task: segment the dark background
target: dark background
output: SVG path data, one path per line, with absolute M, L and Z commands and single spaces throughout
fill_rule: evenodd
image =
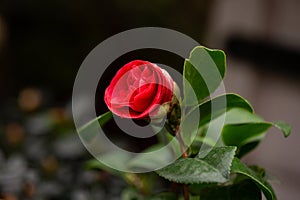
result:
M 9 95 L 16 95 L 18 91 L 24 87 L 32 85 L 36 85 L 53 91 L 56 95 L 69 97 L 75 77 L 77 71 L 82 61 L 95 46 L 105 39 L 115 34 L 132 28 L 148 26 L 154 26 L 170 28 L 184 33 L 203 43 L 203 35 L 205 30 L 206 16 L 212 2 L 204 1 L 191 1 L 187 5 L 185 1 L 162 1 L 158 0 L 152 1 L 140 1 L 136 0 L 127 2 L 123 1 L 68 1 L 64 0 L 46 1 L 22 1 L 9 0 L 0 2 L 0 11 L 2 20 L 6 29 L 6 39 L 2 45 L 1 62 L 1 81 L 0 88 L 2 97 Z

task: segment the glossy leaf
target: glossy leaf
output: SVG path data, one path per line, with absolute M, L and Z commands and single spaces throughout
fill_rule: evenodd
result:
M 91 140 L 98 134 L 98 130 L 99 126 L 102 127 L 112 118 L 112 114 L 110 111 L 105 113 L 90 121 L 83 126 L 78 130 L 78 132 L 81 138 L 86 142 L 90 141 Z
M 181 125 L 181 130 L 186 143 L 190 143 L 189 139 L 193 139 L 198 131 L 198 127 L 203 126 L 207 124 L 211 121 L 224 114 L 225 112 L 234 108 L 241 108 L 250 112 L 250 113 L 254 112 L 251 106 L 245 99 L 240 96 L 236 94 L 224 94 L 196 106 L 187 114 L 183 118 Z
M 234 153 L 236 149 L 235 147 L 217 147 L 208 152 L 202 152 L 195 158 L 190 158 L 180 159 L 162 169 L 157 171 L 159 175 L 171 181 L 188 184 L 199 183 L 223 183 L 227 181 L 230 168 Z
M 184 120 L 191 121 L 194 113 L 199 113 L 200 115 L 200 121 L 199 126 L 202 126 L 206 124 L 210 121 L 223 114 L 227 111 L 234 108 L 241 108 L 250 112 L 251 114 L 253 111 L 253 109 L 249 102 L 242 97 L 236 94 L 231 93 L 218 96 L 212 99 L 202 103 L 196 106 L 185 116 Z
M 287 137 L 290 135 L 291 131 L 291 126 L 285 122 L 279 121 L 277 122 L 273 122 L 273 126 L 274 126 L 283 132 L 284 136 Z
M 210 149 L 205 150 L 198 153 L 197 158 L 201 159 L 206 162 L 210 165 L 215 167 L 217 170 L 221 172 L 224 177 L 228 178 L 230 171 L 231 163 L 233 159 L 237 148 L 233 146 L 226 146 L 222 147 L 217 147 Z
M 233 108 L 229 110 L 225 113 L 225 121 L 224 123 L 225 125 L 230 124 L 235 124 L 252 123 L 256 123 L 265 122 L 263 119 L 254 113 L 250 112 L 247 110 L 237 107 L 238 108 Z
M 227 145 L 232 145 L 240 147 L 248 143 L 260 140 L 264 137 L 264 133 L 271 127 L 270 123 L 259 122 L 261 123 L 254 123 L 234 124 L 228 124 L 224 126 L 222 133 L 223 142 Z
M 242 146 L 239 147 L 236 153 L 236 157 L 240 158 L 242 157 L 251 151 L 255 148 L 257 147 L 260 142 L 260 140 L 256 141 L 247 143 Z
M 258 116 L 244 109 L 240 109 L 234 108 L 226 113 L 225 122 L 222 132 L 222 139 L 225 145 L 230 145 L 238 147 L 237 157 L 241 157 L 246 154 L 258 145 L 261 140 L 265 137 L 266 132 L 269 128 L 273 126 L 278 128 L 287 137 L 290 133 L 291 129 L 290 126 L 282 122 L 278 123 L 267 122 Z
M 179 183 L 189 184 L 207 182 L 212 182 L 223 183 L 227 181 L 228 180 L 224 177 L 223 177 L 222 173 L 215 168 L 204 161 L 199 159 L 191 158 L 187 158 L 183 159 L 181 158 L 170 165 L 162 169 L 157 171 L 158 174 L 163 177 L 171 181 Z
M 105 125 L 112 117 L 112 113 L 109 111 L 105 113 L 92 120 L 79 129 L 79 133 L 92 126 L 93 126 L 94 123 L 98 123 L 101 127 Z
M 254 181 L 257 185 L 263 192 L 267 200 L 275 200 L 277 199 L 275 194 L 272 188 L 268 182 L 264 180 L 261 176 L 256 173 L 251 169 L 248 167 L 237 158 L 234 158 L 232 163 L 231 172 L 234 173 L 241 174 L 249 178 Z
M 184 89 L 184 101 L 186 105 L 195 105 L 200 102 L 209 95 L 217 89 L 221 82 L 224 77 L 226 68 L 225 53 L 220 50 L 212 50 L 202 46 L 197 46 L 199 47 L 194 48 L 191 53 L 189 58 L 185 60 L 183 73 L 184 79 L 183 83 Z M 196 95 L 196 99 L 190 98 Z

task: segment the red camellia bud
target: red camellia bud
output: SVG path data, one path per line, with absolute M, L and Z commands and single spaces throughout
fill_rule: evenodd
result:
M 105 92 L 104 100 L 110 110 L 115 114 L 121 117 L 126 118 L 140 119 L 149 118 L 153 119 L 161 117 L 162 113 L 166 114 L 172 101 L 174 91 L 177 86 L 167 71 L 152 63 L 147 61 L 138 60 L 134 60 L 123 66 L 116 74 L 107 88 Z

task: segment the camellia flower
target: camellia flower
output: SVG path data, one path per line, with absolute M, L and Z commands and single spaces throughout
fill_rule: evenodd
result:
M 135 60 L 124 65 L 116 74 L 107 88 L 105 92 L 104 100 L 110 110 L 115 114 L 123 118 L 144 119 L 146 118 L 157 119 L 161 118 L 167 114 L 174 99 L 178 94 L 179 88 L 168 73 L 168 72 L 158 66 L 157 65 L 147 61 Z M 177 95 L 173 95 L 176 91 Z

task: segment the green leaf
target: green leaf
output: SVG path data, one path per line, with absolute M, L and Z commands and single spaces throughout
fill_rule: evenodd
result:
M 230 145 L 238 147 L 237 157 L 241 157 L 246 154 L 257 146 L 261 140 L 265 137 L 266 131 L 272 126 L 276 127 L 283 132 L 286 137 L 290 134 L 291 129 L 290 126 L 283 122 L 276 122 L 274 123 L 265 121 L 261 118 L 253 113 L 243 109 L 234 108 L 226 113 L 225 123 L 222 132 L 222 139 L 225 145 Z
M 225 121 L 224 123 L 225 125 L 230 124 L 237 124 L 252 123 L 256 123 L 265 122 L 262 118 L 255 114 L 244 109 L 240 108 L 233 108 L 229 110 L 227 111 L 229 112 L 224 113 L 225 115 Z
M 208 96 L 217 89 L 221 82 L 224 77 L 226 68 L 225 53 L 220 50 L 212 50 L 202 46 L 198 46 L 192 50 L 189 58 L 185 60 L 183 73 L 184 79 L 183 83 L 184 89 L 184 101 L 186 105 L 194 105 L 196 104 Z M 196 99 L 191 98 L 196 95 Z
M 269 126 L 269 127 L 273 126 L 275 127 L 283 133 L 285 137 L 288 137 L 290 135 L 291 131 L 291 127 L 290 125 L 286 123 L 281 121 L 279 122 L 267 122 L 265 121 L 260 117 L 244 109 L 236 108 L 234 108 L 227 112 L 226 111 L 225 125 L 229 125 L 236 124 L 240 125 L 245 124 L 265 124 L 264 126 L 270 125 Z
M 199 113 L 200 115 L 200 122 L 199 126 L 202 126 L 206 124 L 210 121 L 218 117 L 223 114 L 227 111 L 234 108 L 240 108 L 250 112 L 251 114 L 253 111 L 253 109 L 249 102 L 242 97 L 236 94 L 230 93 L 222 95 L 221 95 L 202 103 L 196 106 L 186 115 L 184 120 L 190 121 L 194 114 L 192 113 Z
M 112 117 L 112 113 L 109 111 L 105 113 L 90 121 L 82 127 L 79 129 L 79 133 L 92 126 L 96 123 L 98 123 L 101 127 L 105 125 Z
M 248 111 L 252 113 L 253 109 L 249 102 L 245 99 L 237 94 L 230 93 L 228 94 L 220 95 L 215 98 L 205 102 L 204 103 L 199 105 L 200 112 L 201 118 L 200 126 L 202 126 L 207 123 L 212 119 L 214 119 L 229 110 L 235 108 L 240 108 Z
M 262 198 L 261 192 L 259 187 L 252 181 L 248 179 L 249 180 L 244 180 L 236 184 L 223 187 L 216 187 L 203 190 L 201 190 L 201 199 L 210 200 L 261 200 Z
M 228 178 L 230 171 L 231 163 L 233 159 L 237 148 L 233 146 L 226 146 L 222 147 L 216 147 L 211 149 L 207 149 L 203 151 L 200 151 L 197 157 L 197 158 L 201 159 L 206 162 L 210 165 L 215 167 L 218 171 L 220 171 L 223 176 L 227 178 Z
M 241 174 L 249 178 L 254 181 L 257 185 L 263 192 L 267 200 L 275 200 L 277 199 L 275 194 L 272 188 L 269 183 L 251 169 L 248 167 L 237 158 L 234 158 L 232 163 L 231 172 L 234 173 Z
M 184 158 L 186 159 L 181 158 L 170 165 L 164 168 L 157 171 L 158 174 L 163 177 L 171 181 L 179 183 L 189 184 L 207 182 L 212 182 L 223 183 L 227 181 L 228 180 L 224 177 L 223 177 L 222 173 L 215 168 L 204 161 L 199 159 L 191 158 Z
M 269 129 L 272 125 L 269 123 L 265 123 L 261 122 L 259 123 L 255 123 L 235 124 L 228 124 L 224 126 L 222 133 L 222 138 L 225 145 L 231 145 L 240 147 L 248 143 L 256 141 L 261 140 L 264 136 L 265 131 Z
M 290 135 L 291 131 L 291 126 L 288 124 L 284 122 L 280 121 L 276 122 L 273 122 L 273 126 L 274 126 L 283 132 L 284 136 L 287 137 Z
M 102 127 L 112 118 L 112 114 L 109 110 L 109 112 L 107 112 L 90 121 L 80 128 L 79 127 L 78 132 L 83 141 L 87 142 L 92 140 L 98 133 L 98 130 L 99 126 Z
M 234 108 L 242 108 L 250 112 L 254 112 L 251 106 L 245 99 L 240 96 L 236 94 L 224 94 L 196 106 L 185 116 L 183 118 L 181 125 L 181 129 L 185 143 L 189 144 L 191 139 L 195 139 L 194 138 L 198 130 L 197 129 L 198 127 L 203 126 L 225 113 L 225 112 Z
M 244 144 L 245 145 L 239 147 L 236 154 L 236 157 L 240 158 L 242 157 L 251 151 L 255 148 L 257 147 L 260 142 L 260 140 L 258 141 L 251 142 Z
M 230 168 L 234 153 L 236 149 L 235 147 L 217 147 L 212 149 L 208 152 L 209 151 L 202 152 L 195 158 L 182 158 L 178 160 L 164 168 L 157 171 L 159 175 L 171 181 L 175 182 L 188 184 L 201 183 L 223 183 L 227 181 Z
M 196 137 L 193 141 L 193 142 L 189 148 L 189 150 L 192 155 L 196 155 L 198 154 L 200 149 L 202 146 L 203 145 L 207 145 L 208 147 L 212 147 L 216 144 L 214 140 L 213 140 L 208 137 Z

